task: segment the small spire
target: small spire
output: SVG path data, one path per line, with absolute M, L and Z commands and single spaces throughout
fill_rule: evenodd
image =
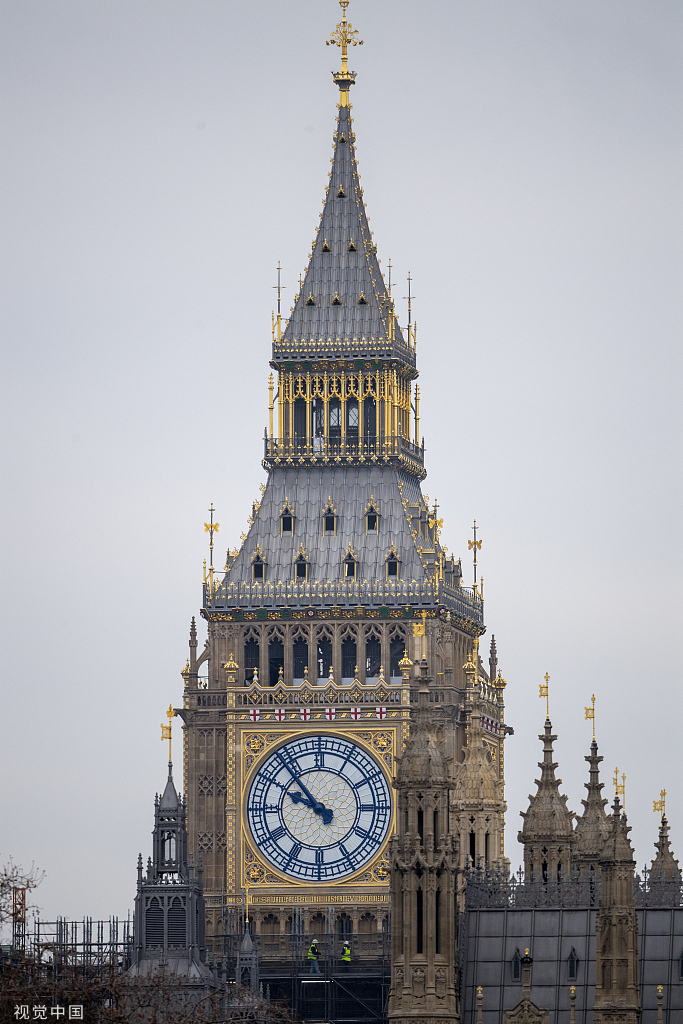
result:
M 670 847 L 669 826 L 664 814 L 661 819 L 658 840 L 655 844 L 657 852 L 650 869 L 650 879 L 658 881 L 667 880 L 680 883 L 682 876 L 678 861 L 674 856 Z
M 494 634 L 492 634 L 490 647 L 489 660 L 489 679 L 492 684 L 494 684 L 498 674 L 497 648 Z

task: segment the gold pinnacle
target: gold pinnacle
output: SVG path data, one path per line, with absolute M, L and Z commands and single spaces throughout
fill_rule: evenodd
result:
M 591 698 L 592 706 L 591 708 L 585 707 L 585 720 L 592 720 L 593 724 L 593 740 L 594 742 L 596 737 L 595 732 L 595 695 L 593 694 Z
M 172 725 L 171 725 L 174 714 L 173 708 L 170 703 L 166 714 L 169 720 L 169 724 L 165 725 L 161 722 L 161 741 L 168 740 L 169 744 L 169 765 L 172 761 L 171 741 L 172 739 Z

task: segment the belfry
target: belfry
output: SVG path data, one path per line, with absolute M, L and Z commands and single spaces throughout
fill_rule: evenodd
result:
M 394 775 L 410 730 L 411 705 L 417 705 L 419 678 L 411 663 L 423 660 L 433 681 L 426 695 L 434 739 L 446 764 L 460 765 L 470 742 L 476 744 L 454 801 L 441 796 L 439 829 L 456 836 L 476 829 L 474 855 L 480 864 L 503 860 L 503 741 L 503 678 L 490 679 L 479 658 L 477 640 L 484 631 L 482 591 L 463 585 L 461 564 L 441 542 L 442 519 L 420 487 L 426 475 L 426 449 L 421 433 L 415 323 L 402 327 L 367 219 L 349 99 L 356 73 L 348 69 L 349 48 L 362 42 L 346 17 L 347 0 L 340 0 L 343 16 L 328 42 L 341 48 L 341 67 L 332 77 L 339 91 L 331 170 L 309 260 L 288 319 L 273 315 L 268 427 L 261 461 L 268 474 L 239 548 L 229 549 L 223 570 L 211 564 L 205 572 L 201 616 L 209 624 L 206 645 L 199 653 L 196 624 L 192 621 L 182 709 L 189 843 L 193 855 L 203 857 L 208 947 L 218 953 L 248 918 L 262 950 L 261 974 L 314 936 L 326 949 L 320 963 L 335 964 L 342 940 L 349 939 L 354 960 L 379 973 L 388 953 L 390 841 L 397 828 Z M 452 968 L 428 983 L 454 997 Z M 480 767 L 486 770 L 485 792 L 466 781 Z M 211 510 L 211 554 L 216 528 Z

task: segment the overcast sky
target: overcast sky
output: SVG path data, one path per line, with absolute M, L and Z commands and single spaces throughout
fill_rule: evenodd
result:
M 276 265 L 281 260 L 288 309 L 317 224 L 329 167 L 337 97 L 330 75 L 340 57 L 323 43 L 340 16 L 333 0 L 191 0 L 2 0 L 1 14 L 3 278 L 3 708 L 0 854 L 47 870 L 38 898 L 44 917 L 123 914 L 134 904 L 137 853 L 150 854 L 154 793 L 164 785 L 166 753 L 158 729 L 169 702 L 179 706 L 190 616 L 199 613 L 207 508 L 216 503 L 220 549 L 236 546 L 259 488 Z M 513 735 L 506 743 L 507 848 L 514 867 L 522 857 L 516 835 L 538 771 L 544 710 L 537 688 L 548 670 L 559 773 L 572 810 L 580 811 L 591 732 L 583 710 L 594 692 L 605 783 L 617 767 L 627 775 L 626 803 L 639 866 L 653 858 L 658 820 L 651 803 L 665 787 L 674 849 L 683 862 L 683 796 L 680 785 L 681 651 L 681 3 L 511 0 L 354 0 L 348 13 L 366 43 L 351 53 L 353 112 L 365 199 L 384 268 L 391 257 L 396 297 L 410 269 L 413 279 L 429 496 L 443 510 L 445 542 L 472 575 L 466 546 L 474 516 L 480 528 L 488 635 L 495 632 Z

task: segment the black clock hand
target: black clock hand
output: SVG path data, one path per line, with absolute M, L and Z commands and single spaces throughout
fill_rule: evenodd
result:
M 289 794 L 294 803 L 301 802 L 307 803 L 309 807 L 322 816 L 324 824 L 330 824 L 333 819 L 333 810 L 325 807 L 324 803 L 315 799 L 307 788 L 289 765 L 282 759 L 285 766 L 293 779 L 306 795 L 307 801 L 299 793 Z

